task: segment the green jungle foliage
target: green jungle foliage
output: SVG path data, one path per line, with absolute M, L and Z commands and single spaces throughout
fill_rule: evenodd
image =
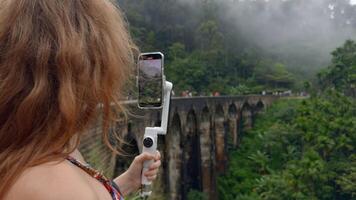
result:
M 141 51 L 162 51 L 165 55 L 165 70 L 168 80 L 174 82 L 174 89 L 176 94 L 189 90 L 195 95 L 210 95 L 215 92 L 232 95 L 258 93 L 264 90 L 268 91 L 285 90 L 298 87 L 301 85 L 287 68 L 286 64 L 277 60 L 262 55 L 261 50 L 254 46 L 245 44 L 242 38 L 238 37 L 232 25 L 227 23 L 222 17 L 224 7 L 216 1 L 195 0 L 187 3 L 175 0 L 152 0 L 148 1 L 136 0 L 117 0 L 124 11 L 129 23 L 132 34 Z
M 355 64 L 356 47 L 354 41 L 347 41 L 344 46 L 337 49 L 333 54 L 333 64 L 319 76 L 324 89 L 317 95 L 313 95 L 310 99 L 302 100 L 284 100 L 274 105 L 256 120 L 255 128 L 244 135 L 239 149 L 230 152 L 230 160 L 228 172 L 225 176 L 219 177 L 218 188 L 221 199 L 260 200 L 307 200 L 328 199 L 343 200 L 356 199 L 356 102 L 350 90 L 354 90 Z
M 174 83 L 176 94 L 188 90 L 195 95 L 209 95 L 215 92 L 232 95 L 258 93 L 265 91 L 302 90 L 304 81 L 314 78 L 315 71 L 319 67 L 327 65 L 329 57 L 328 52 L 318 55 L 307 46 L 295 47 L 300 41 L 288 41 L 285 46 L 265 49 L 260 46 L 262 42 L 258 39 L 248 38 L 243 28 L 236 26 L 236 19 L 226 14 L 228 7 L 246 8 L 244 13 L 242 9 L 240 15 L 252 17 L 260 13 L 278 6 L 281 11 L 275 14 L 282 26 L 290 23 L 289 19 L 282 19 L 299 13 L 298 9 L 307 10 L 303 4 L 308 4 L 310 0 L 296 0 L 288 1 L 284 0 L 262 1 L 247 0 L 243 1 L 193 0 L 117 0 L 126 17 L 134 39 L 142 52 L 151 51 L 161 51 L 166 55 L 165 70 L 168 79 Z M 329 21 L 331 13 L 333 17 L 331 25 L 335 30 L 346 28 L 356 28 L 356 22 L 355 7 L 351 6 L 348 0 L 327 0 L 320 2 L 320 13 L 322 19 Z M 319 38 L 315 35 L 310 44 L 315 49 L 324 49 L 323 44 L 314 44 Z M 314 23 L 312 17 L 306 21 L 302 21 L 297 25 L 302 27 L 307 24 Z M 310 61 L 317 60 L 322 57 L 326 57 L 325 61 Z M 309 29 L 307 26 L 300 29 Z M 332 4 L 334 9 L 329 9 Z
M 301 199 L 340 199 L 338 200 L 356 198 L 356 156 L 355 152 L 356 140 L 356 103 L 351 99 L 335 92 L 329 92 L 324 96 L 301 101 L 297 100 L 285 100 L 274 105 L 264 114 L 257 119 L 254 129 L 245 135 L 239 149 L 231 152 L 228 173 L 224 176 L 219 178 L 218 187 L 221 199 L 239 199 L 243 200 L 254 199 Z
M 331 66 L 324 70 L 318 74 L 319 82 L 322 89 L 331 88 L 341 91 L 350 96 L 356 97 L 356 45 L 355 41 L 349 40 L 345 42 L 343 47 L 338 48 L 332 52 L 333 57 Z
M 204 192 L 194 190 L 190 190 L 187 197 L 187 200 L 207 200 L 209 199 L 207 194 L 203 193 Z

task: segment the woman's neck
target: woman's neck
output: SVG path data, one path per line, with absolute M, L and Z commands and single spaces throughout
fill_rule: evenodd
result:
M 74 158 L 84 164 L 86 164 L 86 163 L 83 156 L 82 155 L 77 148 L 75 151 L 70 154 L 70 156 Z

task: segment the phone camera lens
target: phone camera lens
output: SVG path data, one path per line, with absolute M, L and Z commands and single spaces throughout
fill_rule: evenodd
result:
M 147 148 L 149 148 L 153 146 L 153 142 L 152 138 L 147 137 L 147 139 L 146 137 L 143 141 L 143 145 Z

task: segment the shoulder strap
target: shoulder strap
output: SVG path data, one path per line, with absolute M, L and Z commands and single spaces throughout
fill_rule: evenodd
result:
M 101 173 L 93 168 L 88 164 L 84 164 L 79 161 L 76 159 L 68 155 L 67 160 L 76 166 L 80 168 L 88 174 L 102 183 L 112 196 L 113 200 L 123 200 L 123 197 L 121 192 L 118 186 L 115 182 L 111 181 L 107 178 Z

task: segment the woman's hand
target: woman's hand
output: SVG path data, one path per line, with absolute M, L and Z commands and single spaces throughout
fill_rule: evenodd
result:
M 144 161 L 153 160 L 155 160 L 154 161 L 149 168 L 149 170 L 145 172 L 144 176 L 145 175 L 149 181 L 153 181 L 157 178 L 158 170 L 161 164 L 161 156 L 159 152 L 157 151 L 156 155 L 152 155 L 147 153 L 143 153 L 135 157 L 135 158 L 127 171 L 118 177 L 114 180 L 115 182 L 119 187 L 124 196 L 139 189 L 141 185 L 141 175 Z

